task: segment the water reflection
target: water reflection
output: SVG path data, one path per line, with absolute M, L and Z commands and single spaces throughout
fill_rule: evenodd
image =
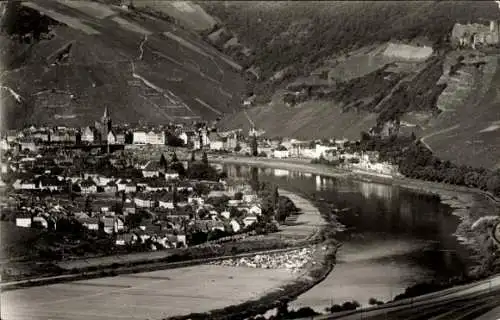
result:
M 274 169 L 274 176 L 279 177 L 288 177 L 289 173 L 289 171 L 287 170 L 278 169 Z
M 284 170 L 258 169 L 252 168 L 246 177 L 254 181 L 266 181 L 278 183 L 281 187 L 315 200 L 320 210 L 330 215 L 333 207 L 339 209 L 337 214 L 339 221 L 348 227 L 349 232 L 338 236 L 343 242 L 343 246 L 338 255 L 338 263 L 334 271 L 322 283 L 298 298 L 294 306 L 310 305 L 321 311 L 332 302 L 338 303 L 354 299 L 366 305 L 369 296 L 385 300 L 402 292 L 409 285 L 433 278 L 446 278 L 464 273 L 469 263 L 467 250 L 458 243 L 453 235 L 458 224 L 458 218 L 452 215 L 449 208 L 441 204 L 438 197 L 419 194 L 395 186 L 326 177 Z M 233 168 L 238 166 L 228 165 L 226 169 L 228 176 L 241 178 L 246 175 L 243 170 Z M 345 207 L 349 210 L 339 211 Z
M 385 198 L 383 199 L 391 200 L 393 191 L 394 188 L 390 185 L 375 184 L 375 183 L 360 182 L 359 185 L 360 184 L 359 188 L 361 193 L 365 198 L 369 198 L 373 196 L 380 198 Z

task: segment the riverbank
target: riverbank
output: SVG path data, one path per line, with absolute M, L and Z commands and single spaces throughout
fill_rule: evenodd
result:
M 171 320 L 204 319 L 231 319 L 235 318 L 242 319 L 265 313 L 283 304 L 289 303 L 325 279 L 334 268 L 336 255 L 339 245 L 334 239 L 325 239 L 325 231 L 328 224 L 316 206 L 306 199 L 289 191 L 279 189 L 279 194 L 289 198 L 301 212 L 298 216 L 296 224 L 280 227 L 280 231 L 271 235 L 281 238 L 288 238 L 292 236 L 300 241 L 322 242 L 313 246 L 307 262 L 302 267 L 297 277 L 285 284 L 269 291 L 253 300 L 204 313 L 194 313 L 183 316 L 167 318 Z M 234 258 L 227 262 L 219 261 L 222 265 L 235 265 Z M 236 266 L 243 271 L 248 267 L 242 266 Z M 259 261 L 267 259 L 259 257 Z
M 237 305 L 233 305 L 203 313 L 193 313 L 186 315 L 166 318 L 170 320 L 223 319 L 243 319 L 265 313 L 283 304 L 287 304 L 325 279 L 333 269 L 335 264 L 335 257 L 338 247 L 337 243 L 333 242 L 324 243 L 316 246 L 310 262 L 308 262 L 303 272 L 294 279 L 281 286 L 275 288 L 252 300 Z M 241 270 L 247 267 L 234 267 Z
M 28 318 L 32 313 L 71 318 L 72 315 L 83 311 L 97 293 L 87 289 L 81 292 L 82 288 L 96 286 L 104 288 L 119 305 L 134 305 L 129 302 L 135 295 L 135 291 L 140 292 L 141 308 L 148 306 L 152 308 L 148 313 L 156 318 L 169 314 L 190 310 L 206 311 L 208 312 L 178 317 L 172 319 L 219 319 L 260 314 L 292 300 L 326 278 L 333 268 L 338 245 L 334 240 L 317 243 L 323 239 L 322 229 L 326 224 L 321 218 L 319 210 L 306 199 L 285 190 L 280 190 L 280 194 L 288 196 L 302 212 L 300 220 L 306 228 L 298 241 L 303 242 L 309 241 L 309 245 L 303 249 L 290 248 L 198 260 L 183 261 L 176 263 L 162 263 L 97 270 L 92 272 L 4 284 L 1 289 L 19 305 L 19 297 L 32 297 L 32 299 L 42 301 L 47 292 L 51 292 L 52 299 L 61 299 L 65 301 L 65 305 L 55 311 L 39 303 L 35 309 L 11 308 L 7 310 L 11 315 L 20 313 Z M 256 268 L 225 266 L 212 266 L 208 264 L 223 264 L 215 261 L 240 259 L 251 262 L 257 254 L 261 257 L 268 256 L 281 256 L 282 264 L 274 268 Z M 180 283 L 175 292 L 170 291 L 166 293 L 169 298 L 162 303 L 163 310 L 151 304 L 155 299 L 146 288 L 152 290 L 153 294 L 162 294 L 164 287 L 160 288 L 154 283 L 168 280 L 170 284 L 176 281 Z M 96 318 L 104 318 L 118 313 L 116 309 L 107 307 L 109 301 L 105 298 L 96 303 Z M 299 226 L 283 226 L 281 231 L 286 232 L 297 231 Z M 299 270 L 291 271 L 288 263 L 300 265 Z M 127 316 L 133 317 L 137 310 L 133 309 Z M 205 281 L 211 282 L 202 285 L 202 289 L 196 288 Z M 32 288 L 21 288 L 28 286 L 37 286 Z M 207 291 L 208 284 L 213 288 Z M 284 234 L 278 238 L 287 238 Z M 224 307 L 224 303 L 233 305 Z M 207 271 L 212 278 L 207 278 Z M 162 269 L 177 269 L 178 271 Z
M 226 156 L 210 157 L 211 162 L 227 163 L 260 167 L 281 169 L 285 170 L 296 171 L 331 177 L 349 177 L 358 180 L 384 184 L 393 184 L 416 191 L 430 193 L 438 195 L 442 192 L 473 193 L 479 195 L 492 202 L 492 204 L 500 206 L 500 198 L 494 196 L 487 192 L 478 189 L 435 182 L 412 179 L 403 177 L 391 178 L 383 177 L 367 172 L 363 172 L 359 171 L 355 173 L 350 171 L 322 164 L 312 164 L 309 159 L 282 159 L 241 157 Z
M 490 258 L 485 252 L 490 244 L 484 240 L 484 232 L 473 228 L 474 224 L 485 217 L 491 220 L 500 220 L 500 199 L 494 197 L 487 192 L 477 189 L 440 183 L 397 177 L 390 179 L 367 173 L 359 172 L 355 174 L 349 171 L 320 164 L 312 164 L 306 159 L 276 159 L 241 157 L 226 156 L 213 158 L 212 162 L 244 165 L 302 172 L 337 178 L 348 178 L 359 181 L 389 185 L 396 185 L 403 188 L 439 197 L 440 201 L 451 208 L 452 214 L 460 218 L 460 223 L 455 233 L 456 239 L 475 253 L 477 266 L 481 266 L 489 262 Z

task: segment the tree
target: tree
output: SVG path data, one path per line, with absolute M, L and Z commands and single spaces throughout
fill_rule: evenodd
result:
M 195 152 L 196 151 L 192 151 L 191 154 L 191 162 L 195 162 L 196 161 Z
M 243 216 L 243 212 L 239 210 L 234 207 L 231 207 L 230 212 L 230 218 L 239 218 Z
M 175 171 L 180 175 L 178 176 L 184 177 L 186 175 L 186 171 L 182 163 L 178 162 L 174 162 L 170 167 L 170 168 Z
M 181 147 L 184 145 L 184 141 L 178 137 L 174 135 L 170 134 L 168 135 L 167 136 L 166 143 L 168 146 L 175 147 Z
M 160 160 L 160 166 L 164 168 L 166 171 L 168 168 L 168 163 L 163 153 L 162 154 Z
M 242 200 L 243 197 L 243 193 L 241 192 L 236 192 L 234 196 L 234 199 L 237 200 Z
M 194 188 L 194 191 L 200 196 L 209 194 L 210 190 L 209 186 L 207 184 L 203 183 L 197 183 Z
M 487 190 L 496 195 L 500 193 L 500 175 L 496 174 L 493 174 L 487 181 Z
M 277 186 L 274 186 L 273 195 L 272 193 L 272 198 L 273 204 L 276 209 L 277 206 L 279 197 L 278 188 Z
M 205 152 L 203 152 L 202 160 L 203 164 L 207 165 L 209 164 L 208 159 L 207 153 Z
M 257 157 L 258 155 L 258 145 L 256 135 L 254 134 L 252 138 L 251 143 L 252 156 Z
M 91 202 L 91 200 L 89 196 L 88 195 L 85 199 L 85 212 L 90 213 L 91 213 L 92 209 Z
M 172 157 L 172 162 L 178 162 L 179 161 L 175 151 L 174 150 Z
M 385 303 L 375 298 L 371 297 L 369 300 L 369 304 L 372 305 L 381 305 Z
M 178 190 L 177 189 L 177 185 L 175 185 L 173 189 L 173 203 L 174 207 L 176 207 L 179 200 Z

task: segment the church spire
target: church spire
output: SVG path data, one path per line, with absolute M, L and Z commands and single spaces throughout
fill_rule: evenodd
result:
M 104 120 L 105 118 L 106 120 L 109 119 L 109 114 L 107 106 L 106 105 L 102 119 Z

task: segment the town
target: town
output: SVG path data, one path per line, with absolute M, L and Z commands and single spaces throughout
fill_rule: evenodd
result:
M 66 236 L 52 238 L 45 246 L 27 249 L 33 251 L 29 255 L 35 258 L 66 259 L 143 251 L 153 251 L 202 245 L 240 237 L 277 231 L 280 223 L 284 223 L 289 215 L 296 210 L 289 200 L 276 210 L 270 209 L 261 186 L 254 187 L 247 181 L 229 180 L 219 163 L 210 163 L 208 159 L 227 154 L 271 158 L 300 158 L 352 166 L 384 174 L 386 164 L 377 164 L 373 154 L 349 153 L 348 140 L 315 141 L 303 142 L 279 138 L 266 140 L 257 130 L 251 130 L 246 137 L 241 131 L 219 132 L 205 124 L 156 126 L 114 126 L 107 108 L 100 121 L 83 129 L 63 127 L 48 128 L 31 126 L 18 131 L 9 131 L 2 136 L 1 184 L 2 188 L 2 221 L 23 228 L 42 230 Z M 26 257 L 26 249 L 8 248 L 12 257 Z M 277 191 L 267 189 L 267 194 L 274 196 Z

